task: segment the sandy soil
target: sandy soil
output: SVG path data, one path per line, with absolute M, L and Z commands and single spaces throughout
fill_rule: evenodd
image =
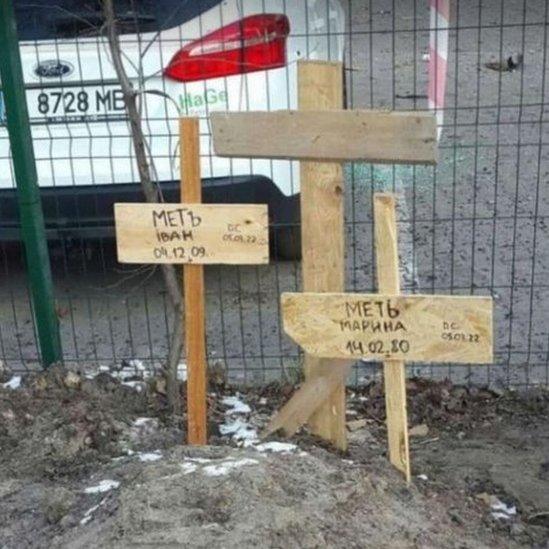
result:
M 0 547 L 235 547 L 547 547 L 549 542 L 549 394 L 541 391 L 520 396 L 417 380 L 409 380 L 411 433 L 414 482 L 409 488 L 386 461 L 383 396 L 379 384 L 372 384 L 359 393 L 349 393 L 348 417 L 350 448 L 345 455 L 332 451 L 303 431 L 290 444 L 260 443 L 255 434 L 291 391 L 291 386 L 270 386 L 258 392 L 237 393 L 221 384 L 210 387 L 210 447 L 192 448 L 178 444 L 183 438 L 182 419 L 168 415 L 161 383 L 152 377 L 140 392 L 105 373 L 92 379 L 57 368 L 47 374 L 26 378 L 18 389 L 0 388 Z

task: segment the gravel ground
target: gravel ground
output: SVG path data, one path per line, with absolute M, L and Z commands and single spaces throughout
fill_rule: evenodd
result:
M 544 35 L 544 0 L 522 2 L 491 0 L 466 0 L 459 2 L 458 31 L 451 29 L 445 125 L 440 144 L 440 161 L 437 169 L 359 165 L 346 166 L 347 260 L 347 288 L 354 291 L 376 289 L 373 267 L 371 211 L 373 190 L 398 191 L 402 273 L 405 291 L 490 294 L 495 297 L 496 364 L 489 366 L 409 367 L 416 374 L 501 386 L 549 382 L 549 334 L 544 316 L 549 306 L 546 278 L 549 273 L 549 254 L 546 219 L 549 212 L 549 168 L 548 125 L 544 116 L 547 44 Z M 159 277 L 149 270 L 133 271 L 114 262 L 112 242 L 76 243 L 51 248 L 66 357 L 83 364 L 112 364 L 133 358 L 153 364 L 166 355 L 166 305 Z M 207 268 L 208 348 L 213 360 L 224 363 L 234 381 L 260 383 L 283 376 L 291 380 L 300 364 L 296 347 L 281 333 L 278 313 L 280 292 L 299 288 L 299 264 L 275 261 L 267 267 Z M 423 58 L 428 44 L 428 11 L 423 3 L 398 0 L 388 6 L 386 2 L 345 2 L 350 19 L 347 67 L 349 104 L 354 107 L 425 108 L 426 98 L 408 97 L 426 93 L 427 65 Z M 37 365 L 33 328 L 19 251 L 2 247 L 0 282 L 0 357 L 9 369 L 31 369 Z M 512 73 L 490 70 L 484 63 L 522 53 L 525 63 Z M 359 364 L 354 380 L 375 375 L 378 369 Z

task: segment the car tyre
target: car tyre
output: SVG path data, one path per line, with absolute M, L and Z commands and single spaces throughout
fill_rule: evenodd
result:
M 295 261 L 301 259 L 301 235 L 300 226 L 284 226 L 275 229 L 273 237 L 273 254 L 276 259 L 285 260 L 291 260 Z

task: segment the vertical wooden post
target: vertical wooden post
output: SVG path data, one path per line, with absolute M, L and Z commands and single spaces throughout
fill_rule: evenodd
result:
M 203 265 L 184 265 L 183 272 L 186 357 L 187 363 L 187 443 L 193 445 L 207 445 L 206 364 L 205 325 L 205 298 Z M 199 125 L 199 118 L 180 118 L 180 151 L 181 201 L 188 203 L 200 203 L 202 199 L 201 192 Z
M 383 363 L 384 375 L 389 455 L 390 462 L 405 475 L 407 483 L 411 481 L 408 437 L 405 366 L 403 361 L 387 361 Z M 398 248 L 395 199 L 394 195 L 378 193 L 374 195 L 374 219 L 378 288 L 379 293 L 392 294 L 400 294 L 400 289 L 398 259 Z
M 303 292 L 344 292 L 344 205 L 343 192 L 344 186 L 342 166 L 337 163 L 300 162 L 300 189 Z M 334 109 L 343 108 L 343 68 L 341 63 L 298 61 L 298 107 L 305 110 Z M 332 394 L 313 415 L 309 422 L 312 432 L 343 450 L 347 448 L 345 416 L 346 409 L 345 394 L 345 382 L 337 385 Z M 331 369 L 341 367 L 336 361 L 316 358 L 305 354 L 304 375 L 309 379 L 327 374 Z

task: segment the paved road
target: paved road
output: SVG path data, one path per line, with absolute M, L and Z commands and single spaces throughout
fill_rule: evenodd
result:
M 346 168 L 347 259 L 347 285 L 350 290 L 374 290 L 371 212 L 373 190 L 398 191 L 402 273 L 406 291 L 494 295 L 496 302 L 496 366 L 411 368 L 418 373 L 499 384 L 548 383 L 549 330 L 546 313 L 549 308 L 549 246 L 547 219 L 549 212 L 549 125 L 543 109 L 547 101 L 547 38 L 544 34 L 545 4 L 543 0 L 528 1 L 525 10 L 521 2 L 492 0 L 459 1 L 458 28 L 450 31 L 449 77 L 446 99 L 448 107 L 440 145 L 440 161 L 437 168 L 384 167 L 355 164 Z M 160 278 L 149 270 L 133 271 L 115 264 L 111 241 L 99 246 L 55 248 L 53 253 L 65 352 L 71 358 L 85 364 L 110 364 L 135 357 L 155 364 L 166 353 L 166 308 Z M 298 289 L 299 265 L 289 262 L 278 262 L 265 267 L 207 268 L 208 306 L 208 346 L 213 358 L 227 365 L 233 379 L 259 382 L 280 377 L 282 369 L 291 378 L 299 364 L 297 350 L 280 332 L 278 306 L 280 291 Z M 426 2 L 401 0 L 391 3 L 356 0 L 347 3 L 351 33 L 348 38 L 348 98 L 353 107 L 426 108 L 426 98 L 402 98 L 425 95 L 427 77 L 428 13 Z M 21 263 L 15 250 L 5 248 L 0 288 L 0 357 L 13 368 L 21 367 L 22 357 L 30 368 L 36 360 L 33 331 Z M 485 62 L 523 53 L 524 64 L 519 71 L 500 73 L 484 67 Z M 356 376 L 374 375 L 378 368 L 361 366 Z

